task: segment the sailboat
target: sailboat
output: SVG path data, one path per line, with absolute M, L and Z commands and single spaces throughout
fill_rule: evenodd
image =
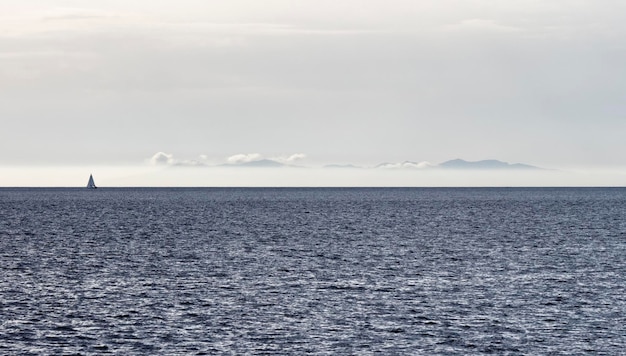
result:
M 88 189 L 95 189 L 97 188 L 94 181 L 93 176 L 90 174 L 89 180 L 87 186 Z

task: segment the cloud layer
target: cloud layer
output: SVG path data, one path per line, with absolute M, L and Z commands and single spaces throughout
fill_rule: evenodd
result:
M 242 165 L 246 165 L 251 166 L 252 163 L 258 163 L 267 166 L 273 162 L 277 163 L 273 166 L 279 166 L 283 164 L 290 165 L 297 161 L 305 159 L 306 155 L 302 153 L 297 153 L 289 155 L 273 157 L 268 159 L 259 153 L 249 153 L 245 154 L 241 153 L 226 157 L 224 164 L 233 166 Z M 172 153 L 158 152 L 148 159 L 149 165 L 160 166 L 207 166 L 210 158 L 204 154 L 198 155 L 199 159 L 176 159 Z
M 179 160 L 174 158 L 173 154 L 162 152 L 157 152 L 147 161 L 154 166 L 185 166 L 208 167 L 212 166 L 231 167 L 266 168 L 289 167 L 307 167 L 306 166 L 294 165 L 294 162 L 307 158 L 305 154 L 299 153 L 271 158 L 272 159 L 265 158 L 259 153 L 237 154 L 228 156 L 223 164 L 207 164 L 209 157 L 203 154 L 199 156 L 201 160 L 189 159 Z M 383 163 L 373 166 L 359 166 L 352 164 L 326 164 L 322 168 L 367 169 L 390 170 L 421 170 L 425 171 L 442 169 L 453 170 L 478 171 L 483 170 L 540 170 L 541 168 L 526 164 L 516 163 L 513 164 L 493 159 L 476 161 L 468 161 L 461 159 L 453 159 L 438 164 L 434 164 L 427 161 L 416 162 L 412 161 L 405 161 L 397 163 Z M 320 167 L 307 166 L 309 168 L 320 168 Z
M 149 160 L 149 162 L 153 165 L 171 165 L 175 163 L 175 161 L 173 155 L 162 152 L 156 152 Z
M 398 163 L 384 163 L 377 166 L 375 168 L 390 169 L 422 169 L 435 167 L 436 165 L 426 161 L 419 162 L 406 161 Z
M 227 158 L 227 162 L 230 164 L 237 164 L 246 163 L 259 160 L 263 158 L 262 157 L 259 153 L 251 153 L 247 154 L 238 154 L 231 156 Z
M 301 0 L 296 7 L 288 0 L 182 1 L 123 1 L 89 2 L 4 0 L 0 4 L 0 116 L 4 119 L 0 151 L 13 153 L 0 157 L 0 164 L 66 164 L 102 162 L 132 163 L 156 149 L 175 151 L 177 157 L 195 157 L 209 146 L 214 157 L 226 157 L 236 152 L 269 152 L 265 158 L 289 164 L 302 158 L 278 154 L 297 150 L 324 162 L 350 162 L 363 166 L 387 161 L 400 162 L 408 154 L 440 162 L 459 155 L 476 160 L 496 155 L 518 162 L 531 162 L 544 166 L 623 166 L 625 162 L 626 103 L 622 94 L 626 92 L 625 1 L 547 1 L 390 0 L 356 1 Z M 243 153 L 233 156 L 232 164 L 250 163 L 259 158 Z M 152 163 L 173 165 L 174 157 L 160 156 Z M 208 164 L 203 159 L 182 160 L 176 164 Z

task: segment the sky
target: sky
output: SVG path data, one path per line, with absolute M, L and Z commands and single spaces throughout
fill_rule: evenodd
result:
M 438 185 L 443 179 L 418 177 L 405 172 L 373 178 L 370 173 L 325 173 L 320 167 L 330 164 L 351 164 L 370 168 L 381 163 L 410 161 L 438 163 L 457 158 L 469 160 L 495 159 L 576 173 L 578 178 L 567 181 L 535 178 L 516 183 L 494 176 L 476 184 L 623 185 L 626 180 L 626 99 L 626 1 L 540 0 L 240 0 L 218 1 L 194 0 L 128 0 L 120 1 L 2 0 L 0 10 L 0 186 L 85 184 L 90 172 L 99 173 L 101 183 L 112 185 L 315 185 L 317 181 L 329 185 Z M 259 171 L 222 174 L 218 180 L 204 167 L 263 158 L 313 168 L 328 179 L 310 179 L 299 173 L 268 173 L 265 180 L 253 180 Z M 179 168 L 162 166 L 197 163 L 204 166 Z

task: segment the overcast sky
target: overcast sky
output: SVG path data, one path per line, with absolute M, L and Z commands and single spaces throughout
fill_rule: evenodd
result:
M 544 0 L 341 0 L 117 1 L 3 0 L 0 5 L 0 166 L 143 165 L 159 151 L 183 160 L 199 160 L 217 164 L 239 154 L 286 159 L 296 156 L 301 164 L 316 166 L 333 163 L 367 165 L 408 160 L 438 162 L 456 158 L 475 160 L 491 158 L 552 168 L 626 168 L 626 1 Z

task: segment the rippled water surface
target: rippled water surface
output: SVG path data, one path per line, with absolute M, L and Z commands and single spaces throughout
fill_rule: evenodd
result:
M 626 189 L 104 189 L 91 191 L 82 189 L 0 189 L 0 354 L 375 354 L 623 354 L 626 347 Z

